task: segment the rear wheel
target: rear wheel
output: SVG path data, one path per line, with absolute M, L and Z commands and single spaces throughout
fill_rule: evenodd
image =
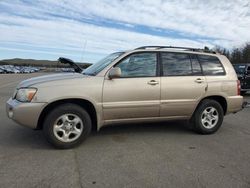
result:
M 47 116 L 45 119 L 43 127 L 43 131 L 45 136 L 49 143 L 50 143 L 57 148 L 65 149 L 67 148 L 71 148 L 79 144 L 85 139 L 86 139 L 89 134 L 91 130 L 91 120 L 89 115 L 84 109 L 79 106 L 75 104 L 65 104 L 58 106 L 51 111 Z
M 223 121 L 224 115 L 224 113 L 221 105 L 217 101 L 208 99 L 206 99 L 202 101 L 197 108 L 192 119 L 193 121 L 195 131 L 202 134 L 211 134 L 217 131 L 220 127 Z

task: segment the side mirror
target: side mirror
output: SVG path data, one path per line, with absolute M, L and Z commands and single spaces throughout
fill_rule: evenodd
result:
M 122 77 L 121 76 L 121 69 L 119 67 L 115 67 L 113 68 L 109 71 L 108 77 L 111 79 L 116 78 Z

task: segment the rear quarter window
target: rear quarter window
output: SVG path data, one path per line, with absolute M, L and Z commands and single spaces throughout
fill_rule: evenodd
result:
M 218 58 L 214 56 L 202 55 L 198 55 L 198 58 L 202 67 L 203 73 L 205 75 L 225 75 L 225 71 L 223 66 L 219 59 Z

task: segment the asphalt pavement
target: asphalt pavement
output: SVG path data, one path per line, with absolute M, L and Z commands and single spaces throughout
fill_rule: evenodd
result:
M 212 135 L 198 135 L 189 129 L 186 122 L 173 121 L 162 123 L 123 125 L 103 128 L 98 132 L 93 134 L 77 148 L 66 150 L 56 150 L 47 143 L 41 131 L 35 131 L 18 125 L 7 118 L 5 111 L 5 103 L 12 94 L 17 83 L 24 79 L 40 75 L 41 73 L 20 75 L 0 75 L 0 187 L 22 187 L 26 188 L 31 187 L 110 187 L 141 187 L 145 188 L 188 187 L 218 187 L 223 188 L 250 187 L 250 109 L 246 109 L 238 113 L 229 115 L 225 117 L 223 125 L 217 133 Z M 245 99 L 250 103 L 250 94 L 246 94 Z

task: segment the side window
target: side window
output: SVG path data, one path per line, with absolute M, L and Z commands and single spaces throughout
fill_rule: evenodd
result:
M 190 56 L 192 69 L 193 75 L 202 75 L 201 65 L 200 64 L 196 56 L 197 55 L 193 55 L 191 54 Z
M 156 53 L 147 52 L 145 53 L 136 53 L 131 55 L 116 65 L 117 68 L 118 66 L 121 70 L 121 77 L 149 77 L 156 76 L 157 58 L 157 57 Z
M 161 59 L 163 72 L 163 76 L 181 76 L 192 75 L 192 73 L 191 62 L 188 54 L 182 53 L 163 52 L 162 54 L 161 52 Z
M 203 55 L 198 55 L 198 58 L 201 64 L 203 71 L 204 75 L 225 75 L 225 72 L 223 67 L 220 61 L 217 57 L 213 56 Z

